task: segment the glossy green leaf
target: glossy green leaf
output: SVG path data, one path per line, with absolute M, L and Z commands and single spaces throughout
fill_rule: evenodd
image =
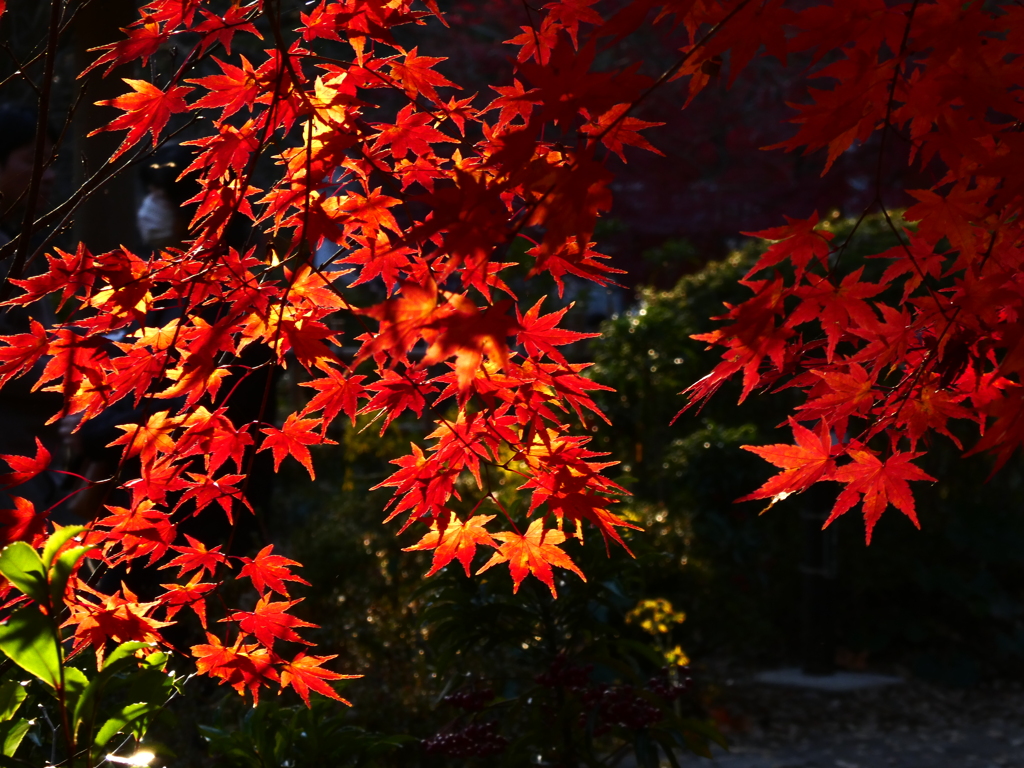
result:
M 81 699 L 88 688 L 89 684 L 89 680 L 83 672 L 77 668 L 65 665 L 64 674 L 65 702 L 69 711 L 73 712 L 77 711 L 77 704 Z M 79 723 L 76 717 L 71 725 L 76 731 Z
M 49 580 L 49 588 L 53 606 L 61 605 L 64 591 L 68 581 L 75 568 L 82 558 L 93 547 L 83 546 L 78 546 L 61 553 L 53 564 Z
M 116 665 L 122 665 L 125 660 L 129 660 L 134 658 L 136 651 L 155 647 L 155 643 L 150 643 L 138 641 L 129 641 L 119 645 L 110 653 L 106 655 L 104 663 L 103 671 L 106 672 L 112 667 Z
M 49 538 L 44 547 L 42 555 L 42 561 L 47 570 L 53 565 L 54 559 L 61 548 L 70 540 L 86 530 L 84 526 L 68 526 L 56 530 Z
M 5 577 L 20 591 L 35 601 L 44 605 L 48 605 L 48 598 L 46 568 L 36 551 L 27 543 L 18 541 L 9 545 L 0 552 L 0 573 Z
M 13 757 L 17 749 L 32 725 L 28 720 L 22 718 L 15 721 L 8 726 L 3 738 L 2 753 L 4 757 Z
M 0 626 L 0 650 L 19 666 L 55 689 L 58 685 L 60 678 L 61 655 L 57 640 L 56 629 L 51 619 L 40 612 L 36 606 L 30 604 L 15 611 L 4 625 Z
M 157 702 L 147 701 L 130 704 L 124 707 L 115 715 L 107 720 L 98 731 L 94 740 L 94 747 L 98 748 L 102 747 L 116 735 L 122 732 L 132 724 L 144 717 L 157 712 L 162 708 L 163 701 Z
M 134 655 L 136 651 L 153 647 L 153 644 L 137 641 L 130 641 L 119 645 L 105 657 L 103 668 L 85 689 L 75 704 L 73 712 L 73 721 L 77 724 L 82 722 L 90 713 L 103 689 L 112 676 L 126 668 L 138 663 Z
M 0 723 L 11 719 L 27 696 L 27 688 L 18 681 L 10 680 L 0 686 Z
M 160 651 L 156 651 L 146 656 L 143 663 L 146 667 L 158 669 L 162 671 L 165 667 L 170 657 L 167 653 Z

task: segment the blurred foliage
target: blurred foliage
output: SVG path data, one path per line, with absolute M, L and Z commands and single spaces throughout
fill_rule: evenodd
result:
M 272 765 L 293 768 L 319 768 L 344 765 L 372 765 L 376 759 L 389 754 L 412 738 L 403 736 L 383 736 L 349 724 L 334 702 L 322 697 L 316 697 L 310 709 L 301 704 L 283 706 L 271 700 L 246 712 L 238 726 L 228 728 L 200 725 L 200 731 L 209 744 L 209 751 L 217 757 L 218 765 L 234 768 L 265 768 Z

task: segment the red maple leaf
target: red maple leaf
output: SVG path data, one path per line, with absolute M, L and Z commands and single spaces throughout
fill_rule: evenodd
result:
M 140 59 L 145 66 L 149 59 L 169 38 L 169 33 L 164 31 L 161 24 L 154 21 L 144 22 L 122 30 L 127 35 L 126 39 L 92 49 L 105 52 L 81 72 L 80 78 L 84 76 L 97 67 L 108 64 L 103 76 L 109 75 L 113 69 L 123 63 Z
M 179 418 L 169 416 L 169 411 L 161 411 L 150 416 L 145 424 L 126 424 L 116 425 L 117 429 L 123 430 L 125 434 L 114 440 L 107 447 L 126 445 L 125 454 L 126 458 L 138 455 L 145 464 L 151 464 L 159 453 L 170 453 L 175 447 L 175 440 L 169 435 L 179 424 Z
M 626 159 L 623 151 L 624 145 L 630 145 L 661 155 L 665 155 L 638 132 L 644 129 L 663 125 L 666 123 L 646 121 L 630 116 L 624 116 L 632 105 L 620 103 L 584 125 L 581 129 L 583 133 L 598 138 L 610 151 L 614 153 L 625 163 Z
M 820 379 L 820 383 L 812 387 L 808 395 L 808 401 L 796 408 L 801 411 L 801 419 L 824 419 L 840 434 L 845 432 L 848 419 L 851 415 L 866 416 L 874 402 L 873 391 L 874 382 L 866 370 L 856 363 L 849 365 L 849 373 L 844 373 L 838 370 L 812 370 L 812 374 Z
M 405 158 L 409 152 L 419 157 L 433 154 L 433 144 L 439 142 L 458 143 L 457 139 L 448 136 L 431 125 L 437 121 L 433 113 L 416 111 L 411 103 L 401 110 L 393 124 L 385 123 L 375 125 L 380 131 L 371 150 L 375 153 L 389 146 L 391 158 Z
M 538 89 L 525 89 L 518 79 L 513 78 L 513 86 L 489 86 L 498 93 L 499 97 L 493 100 L 484 111 L 485 113 L 495 109 L 500 109 L 498 120 L 494 128 L 499 133 L 519 117 L 524 125 L 528 123 L 535 104 L 543 103 L 535 98 L 531 98 L 534 94 L 539 93 Z
M 751 451 L 784 471 L 774 476 L 754 492 L 737 500 L 742 501 L 767 498 L 771 498 L 769 508 L 777 502 L 795 493 L 801 492 L 820 480 L 832 478 L 835 470 L 830 435 L 826 430 L 823 438 L 798 424 L 791 417 L 789 421 L 797 445 L 778 444 L 766 446 L 740 446 L 745 450 Z
M 217 588 L 217 583 L 201 583 L 202 573 L 196 573 L 187 584 L 164 584 L 160 585 L 168 591 L 156 597 L 165 607 L 165 619 L 169 621 L 184 607 L 189 607 L 199 618 L 202 626 L 205 630 L 207 625 L 205 595 Z
M 258 451 L 262 451 L 268 449 L 272 449 L 276 471 L 280 466 L 281 462 L 286 456 L 290 455 L 302 464 L 308 471 L 311 479 L 315 479 L 311 455 L 307 446 L 322 444 L 336 444 L 336 442 L 312 432 L 319 422 L 313 419 L 301 419 L 294 413 L 288 416 L 281 429 L 274 427 L 266 427 L 261 431 L 267 436 Z
M 182 112 L 190 109 L 183 97 L 195 89 L 185 86 L 172 86 L 165 92 L 146 81 L 123 78 L 125 82 L 136 92 L 123 95 L 111 100 L 96 102 L 100 105 L 111 106 L 122 110 L 126 113 L 116 118 L 108 124 L 91 132 L 90 136 L 103 131 L 127 129 L 128 133 L 123 142 L 111 157 L 111 162 L 140 141 L 147 132 L 151 134 L 154 149 L 157 145 L 160 133 L 173 113 Z
M 324 209 L 334 216 L 344 219 L 343 238 L 347 238 L 357 230 L 364 239 L 377 238 L 383 228 L 399 234 L 403 230 L 389 209 L 402 203 L 399 199 L 382 194 L 380 187 L 367 191 L 365 196 L 352 191 L 343 196 L 329 198 L 324 204 Z
M 323 434 L 329 424 L 343 411 L 354 426 L 359 408 L 359 397 L 367 397 L 365 388 L 362 383 L 367 377 L 362 375 L 354 376 L 347 376 L 336 368 L 328 368 L 328 376 L 301 383 L 301 385 L 315 389 L 317 393 L 306 406 L 301 414 L 306 415 L 322 410 L 321 420 L 322 425 L 321 434 Z
M 484 566 L 477 571 L 478 574 L 497 564 L 508 562 L 515 593 L 525 577 L 531 573 L 549 587 L 553 596 L 557 597 L 552 568 L 554 566 L 572 571 L 585 581 L 585 576 L 565 552 L 556 545 L 563 543 L 566 537 L 562 531 L 555 529 L 544 529 L 542 516 L 533 521 L 524 535 L 514 532 L 498 532 L 493 537 L 503 542 L 499 549 Z
M 230 459 L 240 471 L 243 467 L 246 449 L 255 443 L 245 426 L 236 429 L 222 408 L 211 414 L 204 406 L 199 406 L 185 418 L 181 425 L 186 428 L 176 443 L 175 453 L 180 456 L 200 455 L 204 456 L 208 472 L 214 472 L 222 466 Z
M 203 37 L 200 47 L 200 57 L 212 45 L 216 43 L 222 44 L 229 56 L 231 52 L 231 45 L 234 35 L 239 32 L 247 32 L 262 40 L 261 34 L 251 22 L 245 21 L 251 12 L 251 7 L 239 4 L 235 4 L 227 8 L 223 16 L 218 15 L 203 8 L 199 8 L 200 12 L 206 19 L 194 27 L 195 32 L 202 33 Z
M 386 233 L 378 232 L 376 239 L 366 239 L 364 244 L 337 263 L 362 265 L 358 278 L 351 283 L 352 287 L 366 283 L 378 277 L 382 280 L 390 297 L 402 278 L 402 274 L 411 265 L 410 256 L 415 253 L 412 249 L 391 243 Z
M 601 337 L 599 333 L 585 333 L 563 329 L 557 327 L 568 310 L 572 308 L 573 304 L 555 312 L 540 316 L 540 309 L 546 297 L 543 297 L 523 315 L 517 310 L 517 317 L 520 328 L 516 333 L 516 342 L 523 345 L 528 355 L 538 357 L 544 354 L 557 363 L 567 364 L 566 358 L 554 347 L 569 344 L 585 339 Z
M 260 599 L 253 612 L 235 611 L 220 621 L 236 622 L 242 632 L 254 635 L 261 644 L 271 650 L 276 639 L 301 643 L 310 644 L 293 631 L 293 627 L 318 627 L 318 625 L 303 621 L 286 613 L 290 608 L 302 601 L 301 599 L 285 602 L 272 602 L 268 593 Z
M 242 491 L 237 484 L 246 480 L 246 475 L 224 475 L 214 478 L 206 474 L 188 472 L 187 487 L 175 507 L 175 511 L 190 500 L 194 501 L 196 506 L 194 516 L 198 514 L 215 501 L 227 515 L 229 523 L 233 523 L 233 517 L 232 512 L 233 500 L 240 503 L 252 513 L 252 508 Z
M 377 392 L 369 402 L 360 409 L 359 413 L 383 412 L 385 416 L 381 431 L 382 436 L 390 423 L 407 409 L 411 409 L 417 416 L 421 416 L 426 405 L 425 396 L 439 391 L 426 380 L 426 372 L 422 370 L 410 370 L 403 375 L 391 370 L 384 370 L 380 380 L 368 386 L 366 389 Z
M 149 499 L 144 499 L 131 508 L 108 506 L 109 515 L 96 521 L 95 525 L 110 529 L 107 538 L 107 549 L 120 547 L 118 558 L 137 560 L 149 554 L 149 564 L 154 563 L 164 556 L 175 537 L 175 530 L 167 513 L 155 508 L 154 502 Z
M 454 310 L 433 323 L 429 334 L 431 343 L 423 359 L 423 365 L 431 365 L 454 355 L 457 380 L 460 390 L 464 391 L 469 388 L 485 356 L 501 369 L 508 365 L 508 350 L 507 337 L 518 331 L 519 326 L 516 320 L 507 313 L 511 300 L 505 300 L 487 308 L 482 312 L 462 297 L 451 297 Z
M 259 592 L 263 594 L 267 588 L 288 597 L 288 592 L 284 582 L 289 580 L 309 586 L 307 581 L 292 573 L 289 566 L 300 566 L 300 563 L 282 556 L 272 554 L 273 545 L 269 545 L 261 549 L 254 559 L 246 558 L 241 558 L 244 564 L 239 573 L 239 577 L 248 577 Z
M 521 34 L 503 42 L 521 47 L 516 59 L 520 63 L 527 62 L 532 58 L 543 67 L 549 63 L 553 49 L 557 46 L 558 36 L 561 26 L 546 16 L 539 29 L 534 26 L 521 26 Z
M 817 279 L 814 285 L 800 286 L 794 293 L 804 301 L 788 318 L 787 323 L 791 328 L 813 320 L 820 324 L 827 337 L 826 360 L 832 362 L 837 344 L 844 334 L 848 332 L 852 320 L 854 324 L 863 328 L 874 329 L 878 322 L 877 316 L 864 299 L 874 297 L 883 291 L 886 286 L 859 282 L 863 271 L 863 266 L 845 277 L 837 287 L 825 278 Z
M 574 47 L 578 47 L 579 23 L 584 22 L 596 25 L 601 25 L 605 21 L 600 14 L 590 6 L 597 4 L 598 0 L 559 0 L 545 5 L 544 9 L 548 11 L 548 18 L 561 24 L 572 39 Z
M 443 106 L 447 115 L 456 125 L 463 136 L 465 136 L 465 124 L 467 121 L 476 121 L 480 113 L 472 105 L 476 95 L 475 96 L 457 101 L 453 95 Z
M 49 343 L 45 328 L 37 321 L 33 319 L 30 324 L 31 333 L 0 337 L 0 340 L 8 346 L 0 347 L 0 387 L 10 380 L 18 377 L 29 371 L 35 363 L 43 357 L 48 351 Z
M 847 452 L 854 462 L 837 467 L 833 478 L 848 485 L 838 497 L 825 526 L 862 500 L 866 531 L 866 542 L 870 544 L 874 526 L 890 502 L 905 515 L 919 528 L 914 501 L 908 482 L 924 480 L 935 482 L 935 479 L 910 462 L 922 453 L 894 453 L 883 462 L 873 453 L 866 450 L 852 449 Z
M 260 90 L 255 71 L 248 59 L 243 54 L 240 58 L 241 68 L 213 57 L 213 61 L 219 66 L 223 74 L 204 77 L 185 81 L 205 88 L 208 92 L 190 106 L 194 109 L 222 107 L 220 121 L 226 119 L 244 107 L 252 108 L 253 103 Z
M 423 335 L 424 329 L 432 321 L 437 310 L 438 288 L 432 279 L 421 284 L 404 280 L 400 285 L 401 295 L 364 310 L 365 314 L 380 321 L 379 332 L 365 343 L 359 354 L 360 359 L 371 357 L 378 352 L 385 351 L 394 358 L 405 355 Z
M 219 565 L 227 565 L 228 561 L 226 556 L 222 554 L 220 545 L 207 549 L 204 543 L 186 534 L 184 535 L 190 546 L 171 546 L 172 550 L 183 553 L 160 567 L 164 569 L 175 567 L 179 567 L 178 578 L 196 570 L 203 572 L 208 571 L 210 576 L 214 576 Z
M 742 234 L 767 240 L 772 242 L 748 274 L 748 276 L 788 259 L 796 267 L 798 280 L 813 259 L 826 264 L 830 250 L 829 241 L 834 237 L 833 233 L 819 228 L 819 217 L 816 211 L 806 220 L 792 219 L 786 215 L 787 225 L 754 232 L 743 232 Z
M 47 520 L 46 514 L 36 514 L 33 502 L 24 498 L 16 496 L 12 497 L 15 509 L 0 509 L 0 548 L 16 541 L 26 541 L 31 542 L 44 531 Z
M 10 488 L 26 482 L 46 469 L 50 462 L 51 456 L 38 437 L 35 437 L 37 451 L 34 458 L 16 455 L 0 455 L 13 471 L 5 474 L 0 475 L 0 489 Z

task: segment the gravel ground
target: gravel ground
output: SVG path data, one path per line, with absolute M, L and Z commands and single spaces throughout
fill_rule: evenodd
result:
M 997 683 L 966 690 L 939 688 L 912 679 L 898 685 L 851 692 L 835 693 L 757 684 L 751 676 L 735 675 L 713 689 L 714 714 L 730 743 L 730 751 L 717 751 L 714 763 L 690 756 L 685 765 L 727 768 L 954 768 L 1024 768 L 1024 688 L 1018 683 Z

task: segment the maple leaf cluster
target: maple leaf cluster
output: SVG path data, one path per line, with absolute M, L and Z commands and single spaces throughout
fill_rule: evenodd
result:
M 741 374 L 744 394 L 785 380 L 809 393 L 792 421 L 797 445 L 754 448 L 783 471 L 752 496 L 775 501 L 824 480 L 845 482 L 833 518 L 862 501 L 869 530 L 889 503 L 915 517 L 908 481 L 929 479 L 912 461 L 930 432 L 952 435 L 948 419 L 972 419 L 987 429 L 974 450 L 994 450 L 1002 462 L 1021 443 L 1021 9 L 942 2 L 839 0 L 829 6 L 780 0 L 552 0 L 507 42 L 513 69 L 491 94 L 467 94 L 445 73 L 444 58 L 403 46 L 394 31 L 403 26 L 444 23 L 434 0 L 318 0 L 298 14 L 299 27 L 284 31 L 262 0 L 231 3 L 227 10 L 205 0 L 149 0 L 123 39 L 100 49 L 89 72 L 106 76 L 124 64 L 145 63 L 170 41 L 192 41 L 166 80 L 126 80 L 129 92 L 101 104 L 121 112 L 100 130 L 125 132 L 111 162 L 144 156 L 183 114 L 202 119 L 186 143 L 196 151 L 182 177 L 197 182 L 188 236 L 181 245 L 144 254 L 54 249 L 31 277 L 14 270 L 10 280 L 20 291 L 9 303 L 29 310 L 51 297 L 62 305 L 61 323 L 46 328 L 37 317 L 23 333 L 0 338 L 0 384 L 29 375 L 35 388 L 61 393 L 64 405 L 54 418 L 75 417 L 81 426 L 123 400 L 139 410 L 138 422 L 121 425 L 119 475 L 126 506 L 111 506 L 90 524 L 87 540 L 104 566 L 178 568 L 155 601 L 143 602 L 124 587 L 112 596 L 74 579 L 66 594 L 77 646 L 101 653 L 110 641 L 152 640 L 187 607 L 209 631 L 207 642 L 192 648 L 198 670 L 255 697 L 264 684 L 337 696 L 322 665 L 332 657 L 283 652 L 284 643 L 308 644 L 296 630 L 313 626 L 293 616 L 286 584 L 297 565 L 268 549 L 249 560 L 188 536 L 177 528 L 188 517 L 224 514 L 230 520 L 250 512 L 244 490 L 252 452 L 271 451 L 275 468 L 291 457 L 315 477 L 312 447 L 324 445 L 332 422 L 376 416 L 384 429 L 406 412 L 434 423 L 426 442 L 394 461 L 397 468 L 379 487 L 393 488 L 388 517 L 424 535 L 410 548 L 434 553 L 430 574 L 456 560 L 468 572 L 482 547 L 490 557 L 480 570 L 507 564 L 515 590 L 531 574 L 556 592 L 554 567 L 584 576 L 562 546 L 589 527 L 625 548 L 620 529 L 634 527 L 612 510 L 625 491 L 603 473 L 613 464 L 588 447 L 591 422 L 605 417 L 592 400 L 586 363 L 570 362 L 560 348 L 590 336 L 562 328 L 567 308 L 524 307 L 507 280 L 513 244 L 524 242 L 529 277 L 550 276 L 561 295 L 567 275 L 606 287 L 618 273 L 595 247 L 595 223 L 610 209 L 615 166 L 627 150 L 658 151 L 642 132 L 661 124 L 636 115 L 653 89 L 684 79 L 688 105 L 728 64 L 729 81 L 756 55 L 810 57 L 814 73 L 830 83 L 796 106 L 799 129 L 785 147 L 827 150 L 826 167 L 854 142 L 905 140 L 925 168 L 943 167 L 934 188 L 915 191 L 901 246 L 878 256 L 890 264 L 878 283 L 864 280 L 861 268 L 843 271 L 842 249 L 814 217 L 756 234 L 773 242 L 744 281 L 755 296 L 728 311 L 728 325 L 702 339 L 726 348 L 722 364 L 689 391 L 697 402 Z M 233 423 L 227 408 L 231 393 L 259 368 L 242 362 L 260 350 L 267 364 L 304 369 L 313 397 L 279 422 Z M 677 62 L 659 75 L 614 53 L 623 38 L 654 32 L 678 50 Z M 259 595 L 254 611 L 229 610 L 213 623 L 207 603 L 226 579 L 247 579 Z M 4 539 L 42 540 L 46 512 L 16 498 Z M 10 487 L 44 469 L 49 459 L 8 456 Z M 517 478 L 523 511 L 505 508 L 492 483 L 498 472 Z M 228 227 L 247 218 L 259 237 L 250 246 L 229 246 Z M 349 288 L 374 283 L 384 299 L 361 305 Z M 128 460 L 138 462 L 138 477 L 120 476 Z M 273 162 L 275 174 L 258 176 L 256 167 Z
M 510 246 L 525 237 L 531 276 L 550 274 L 561 293 L 567 275 L 609 285 L 616 274 L 592 242 L 595 222 L 611 205 L 609 157 L 622 156 L 625 145 L 654 149 L 639 133 L 653 124 L 629 115 L 638 93 L 655 82 L 632 67 L 598 64 L 612 37 L 636 30 L 644 19 L 602 15 L 587 2 L 550 2 L 538 32 L 509 40 L 516 62 L 510 83 L 496 83 L 492 96 L 467 95 L 439 69 L 445 60 L 399 44 L 394 29 L 443 20 L 433 1 L 322 0 L 303 9 L 297 30 L 282 30 L 260 0 L 220 7 L 200 0 L 150 0 L 120 41 L 101 48 L 85 75 L 109 74 L 126 63 L 145 62 L 173 39 L 195 42 L 169 79 L 125 80 L 129 93 L 100 103 L 120 113 L 101 129 L 124 134 L 110 162 L 139 157 L 164 142 L 178 114 L 203 118 L 202 128 L 187 135 L 195 159 L 181 174 L 198 184 L 186 240 L 142 255 L 125 248 L 94 254 L 87 243 L 46 254 L 46 269 L 10 279 L 19 290 L 10 303 L 31 310 L 42 300 L 59 300 L 63 321 L 50 328 L 34 319 L 27 331 L 0 340 L 0 384 L 29 375 L 34 387 L 63 395 L 61 417 L 85 424 L 122 401 L 143 415 L 121 426 L 111 444 L 123 451 L 116 478 L 129 499 L 90 522 L 87 540 L 104 567 L 178 569 L 155 599 L 144 603 L 126 586 L 110 595 L 74 580 L 67 593 L 76 651 L 134 639 L 155 643 L 186 607 L 208 631 L 207 642 L 191 648 L 199 671 L 254 697 L 268 684 L 339 697 L 327 683 L 342 677 L 321 667 L 330 657 L 284 652 L 285 645 L 308 645 L 285 586 L 298 564 L 266 549 L 250 561 L 179 531 L 181 522 L 195 516 L 250 514 L 244 488 L 253 452 L 271 451 L 275 468 L 294 458 L 315 478 L 312 448 L 324 444 L 333 420 L 374 416 L 386 427 L 407 412 L 435 421 L 426 446 L 414 445 L 381 486 L 395 489 L 389 516 L 425 529 L 414 549 L 433 551 L 431 574 L 455 559 L 468 571 L 480 546 L 491 555 L 482 569 L 507 564 L 516 590 L 531 573 L 556 593 L 555 567 L 583 575 L 562 545 L 592 524 L 607 539 L 623 545 L 619 529 L 633 526 L 611 510 L 625 491 L 601 473 L 611 464 L 587 447 L 590 419 L 605 418 L 590 397 L 599 386 L 560 350 L 591 335 L 561 328 L 567 308 L 544 312 L 542 300 L 527 309 L 505 281 Z M 302 367 L 312 398 L 280 422 L 234 423 L 227 408 L 234 388 L 259 370 L 244 363 L 256 349 L 270 365 Z M 246 578 L 260 597 L 253 610 L 232 609 L 215 623 L 207 614 L 221 583 Z M 21 498 L 5 538 L 39 540 L 46 515 Z M 526 516 L 507 511 L 491 485 L 497 472 L 519 479 Z M 240 249 L 228 245 L 227 229 L 241 216 L 264 238 Z M 375 282 L 385 299 L 360 305 L 350 288 Z M 47 466 L 42 451 L 36 460 L 11 458 L 12 477 Z M 346 339 L 339 316 L 363 331 Z M 335 253 L 326 263 L 311 256 L 329 247 Z M 352 51 L 348 60 L 336 58 L 339 42 Z M 258 177 L 268 159 L 276 172 Z
M 898 245 L 867 257 L 880 261 L 849 264 L 848 239 L 839 243 L 818 215 L 752 234 L 770 245 L 741 281 L 754 295 L 728 310 L 719 329 L 694 337 L 725 349 L 715 370 L 687 389 L 691 405 L 707 398 L 731 377 L 742 378 L 741 401 L 756 389 L 794 387 L 807 395 L 789 421 L 796 443 L 748 448 L 783 471 L 743 499 L 770 499 L 770 505 L 825 480 L 844 484 L 826 523 L 861 503 L 868 543 L 881 513 L 891 504 L 919 526 L 910 481 L 935 480 L 915 463 L 937 434 L 962 447 L 963 421 L 981 433 L 967 453 L 992 452 L 997 470 L 1024 441 L 1020 344 L 1024 331 L 1021 321 L 1022 209 L 1021 163 L 1022 73 L 1014 64 L 1021 49 L 1021 9 L 945 2 L 882 3 L 857 0 L 790 11 L 778 55 L 808 55 L 825 85 L 808 89 L 808 101 L 792 104 L 799 129 L 781 148 L 826 151 L 825 169 L 856 142 L 880 141 L 880 158 L 887 142 L 900 142 L 933 186 L 906 191 L 915 202 L 897 217 L 883 201 L 879 164 L 875 203 Z

